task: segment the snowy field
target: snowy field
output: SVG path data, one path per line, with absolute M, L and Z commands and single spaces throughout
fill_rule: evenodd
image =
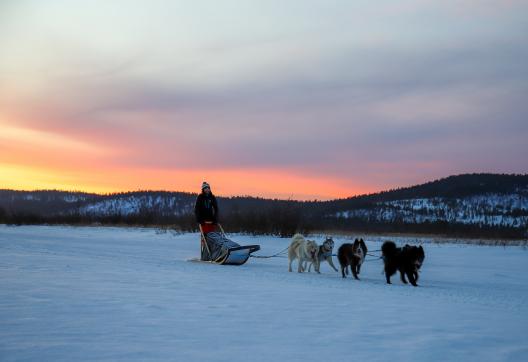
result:
M 326 264 L 321 266 L 322 274 L 287 273 L 287 258 L 251 259 L 243 266 L 220 266 L 186 262 L 190 258 L 198 255 L 198 234 L 159 234 L 153 229 L 51 227 L 41 226 L 8 227 L 0 224 L 0 361 L 160 360 L 183 361 L 447 361 L 528 361 L 528 251 L 519 247 L 510 248 L 460 245 L 425 245 L 426 257 L 418 288 L 402 284 L 397 276 L 393 276 L 393 285 L 386 285 L 380 260 L 367 261 L 362 270 L 362 280 L 343 279 Z M 262 244 L 261 255 L 272 254 L 285 248 L 290 240 L 267 237 L 237 236 L 231 238 L 242 244 Z M 380 249 L 380 243 L 366 240 L 370 250 Z M 336 247 L 348 240 L 336 238 Z

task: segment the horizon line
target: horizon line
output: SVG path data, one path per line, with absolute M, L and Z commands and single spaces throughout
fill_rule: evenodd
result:
M 257 198 L 268 200 L 291 201 L 305 202 L 316 201 L 322 202 L 340 200 L 372 195 L 399 189 L 410 188 L 433 182 L 440 181 L 452 177 L 468 175 L 490 175 L 513 176 L 528 176 L 528 173 L 505 173 L 475 172 L 473 173 L 464 173 L 451 175 L 443 177 L 417 184 L 413 184 L 404 186 L 399 186 L 367 193 L 363 193 L 342 197 L 323 199 L 313 198 L 315 199 L 297 199 L 292 197 L 288 198 L 273 197 L 269 197 L 254 195 L 232 195 L 218 194 L 214 193 L 215 196 L 226 198 L 238 197 Z M 140 192 L 151 192 L 182 193 L 196 195 L 200 192 L 174 190 L 148 189 L 127 190 L 125 191 L 97 192 L 93 192 L 78 190 L 54 189 L 8 189 L 0 188 L 0 191 L 31 192 L 54 192 L 79 193 L 91 195 L 108 196 Z

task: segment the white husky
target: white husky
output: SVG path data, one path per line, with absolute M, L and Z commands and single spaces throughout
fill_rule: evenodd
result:
M 307 240 L 300 234 L 295 234 L 293 237 L 288 250 L 288 256 L 289 266 L 288 271 L 292 273 L 292 264 L 293 260 L 298 259 L 298 272 L 300 273 L 304 271 L 303 265 L 305 261 L 306 262 L 314 263 L 316 267 L 316 271 L 320 271 L 318 269 L 319 264 L 317 261 L 317 257 L 318 247 L 316 242 L 311 240 Z

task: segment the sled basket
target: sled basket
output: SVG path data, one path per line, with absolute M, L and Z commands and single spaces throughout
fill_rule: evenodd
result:
M 243 265 L 249 258 L 251 253 L 261 250 L 259 245 L 252 245 L 242 246 L 227 238 L 221 226 L 219 224 L 220 232 L 216 231 L 210 232 L 204 235 L 200 226 L 201 236 L 201 261 L 204 261 L 224 265 Z

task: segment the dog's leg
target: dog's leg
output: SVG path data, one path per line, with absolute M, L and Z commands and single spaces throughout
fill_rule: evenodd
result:
M 289 257 L 288 260 L 289 264 L 288 271 L 291 272 L 292 272 L 292 263 L 293 261 L 291 257 Z
M 360 274 L 361 265 L 363 264 L 358 264 L 357 267 L 357 274 Z
M 408 283 L 405 277 L 405 272 L 401 269 L 399 270 L 400 274 L 401 281 L 405 284 L 407 284 Z
M 385 272 L 386 276 L 387 284 L 392 284 L 390 280 L 391 276 L 395 274 L 399 269 L 398 267 L 393 264 L 389 262 L 385 262 L 384 267 Z
M 390 276 L 387 272 L 386 275 L 386 280 L 387 284 L 392 284 L 390 280 Z
M 352 265 L 351 268 L 351 270 L 355 279 L 358 280 L 359 280 L 357 270 L 357 265 Z
M 341 264 L 341 268 L 342 278 L 346 278 L 345 271 L 347 268 L 347 266 L 344 266 L 344 268 Z
M 409 280 L 409 281 L 412 285 L 416 287 L 418 286 L 414 277 L 414 272 L 410 271 L 408 273 L 407 271 L 407 276 Z
M 392 284 L 390 280 L 390 278 L 392 274 L 392 272 L 391 274 L 387 267 L 385 267 L 385 272 L 386 280 L 387 284 Z
M 303 268 L 302 266 L 303 262 L 302 258 L 299 258 L 298 269 L 298 273 L 302 273 L 303 272 Z
M 332 257 L 330 256 L 325 260 L 327 260 L 329 264 L 334 270 L 334 271 L 338 272 L 338 270 L 333 263 Z

